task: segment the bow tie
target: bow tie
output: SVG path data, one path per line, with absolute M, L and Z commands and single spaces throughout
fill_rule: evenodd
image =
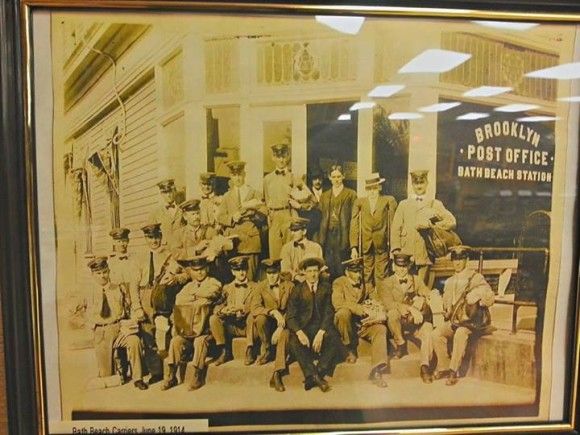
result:
M 304 243 L 299 242 L 295 242 L 293 243 L 294 247 L 300 247 L 301 249 L 305 249 L 305 247 Z
M 406 279 L 399 279 L 399 283 L 401 284 L 405 284 L 409 281 Z
M 175 203 L 171 203 L 173 204 L 166 205 L 165 208 L 168 209 L 174 209 L 176 207 Z
M 270 289 L 271 290 L 272 290 L 279 287 L 279 285 L 277 284 L 273 284 L 275 285 L 269 285 Z
M 235 287 L 238 288 L 247 288 L 248 286 L 248 284 L 246 283 L 235 283 Z
M 361 288 L 361 284 L 363 283 L 357 282 L 359 283 L 354 283 L 353 282 L 352 287 L 356 289 L 360 289 Z
M 421 202 L 423 201 L 423 197 L 417 196 L 416 199 L 416 201 Z
M 275 170 L 275 174 L 278 175 L 286 175 L 286 170 Z
M 210 199 L 213 197 L 210 195 L 202 195 L 201 199 Z
M 117 259 L 122 260 L 128 260 L 128 255 L 122 255 L 117 257 L 119 258 Z

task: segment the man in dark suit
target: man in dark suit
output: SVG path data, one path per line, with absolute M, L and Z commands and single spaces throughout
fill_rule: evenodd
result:
M 394 197 L 380 194 L 381 187 L 385 180 L 377 173 L 373 173 L 365 182 L 366 197 L 357 199 L 353 205 L 350 233 L 351 258 L 355 259 L 362 255 L 364 259 L 364 283 L 375 283 L 386 277 L 390 248 L 390 229 L 397 205 Z
M 342 261 L 346 260 L 349 256 L 348 250 L 350 246 L 350 224 L 352 216 L 352 210 L 353 204 L 356 199 L 356 192 L 344 186 L 344 171 L 341 165 L 334 165 L 330 167 L 329 178 L 332 184 L 332 188 L 322 193 L 319 206 L 321 211 L 321 221 L 319 235 L 319 243 L 323 246 L 324 258 L 326 259 L 331 278 L 334 279 L 342 275 L 343 271 Z
M 339 335 L 334 325 L 334 312 L 331 299 L 331 289 L 329 284 L 319 280 L 321 268 L 325 265 L 321 258 L 307 258 L 302 261 L 300 267 L 305 277 L 305 281 L 296 285 L 289 298 L 286 315 L 286 325 L 290 331 L 289 346 L 290 353 L 298 362 L 305 377 L 304 386 L 305 390 L 309 390 L 316 386 L 324 392 L 328 392 L 331 386 L 324 380 L 324 376 L 333 374 L 335 366 L 344 356 L 345 352 Z M 314 361 L 318 359 L 318 366 Z

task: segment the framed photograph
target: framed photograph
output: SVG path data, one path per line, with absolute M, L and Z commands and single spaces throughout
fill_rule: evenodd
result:
M 385 433 L 438 433 L 577 432 L 578 353 L 578 165 L 580 106 L 580 6 L 569 0 L 557 4 L 435 1 L 422 5 L 400 2 L 337 4 L 164 1 L 97 1 L 21 0 L 2 4 L 2 187 L 6 201 L 0 222 L 6 233 L 1 252 L 11 431 L 15 433 L 132 433 L 378 431 Z

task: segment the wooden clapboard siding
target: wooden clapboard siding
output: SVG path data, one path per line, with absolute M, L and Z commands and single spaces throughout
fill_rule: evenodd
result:
M 156 92 L 154 80 L 149 80 L 138 89 L 130 98 L 127 103 L 127 125 L 126 136 L 120 151 L 120 220 L 122 225 L 131 229 L 131 237 L 130 250 L 134 251 L 144 246 L 145 242 L 140 228 L 147 223 L 147 218 L 151 211 L 158 203 L 158 192 L 156 186 L 158 179 L 158 144 L 156 127 L 156 115 L 157 111 Z

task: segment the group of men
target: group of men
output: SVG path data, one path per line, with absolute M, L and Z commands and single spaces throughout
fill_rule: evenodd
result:
M 455 274 L 444 283 L 443 306 L 447 321 L 434 329 L 430 304 L 431 292 L 427 285 L 430 257 L 420 230 L 436 227 L 453 230 L 456 220 L 440 201 L 426 198 L 428 171 L 411 171 L 412 194 L 398 205 L 393 197 L 380 194 L 385 179 L 374 173 L 365 180 L 366 197 L 360 198 L 344 184 L 345 174 L 341 165 L 332 165 L 327 172 L 332 188 L 322 190 L 323 175 L 313 175 L 311 188 L 290 172 L 288 145 L 282 144 L 271 147 L 275 170 L 264 177 L 263 193 L 246 184 L 245 162 L 229 161 L 230 189 L 222 196 L 215 195 L 215 175 L 203 173 L 200 178 L 201 197 L 179 203 L 173 179 L 157 183 L 164 203 L 149 216 L 150 223 L 141 228 L 148 247 L 138 254 L 128 253 L 130 229 L 117 227 L 110 232 L 114 245 L 114 253 L 88 262 L 95 281 L 89 319 L 94 332 L 99 376 L 111 376 L 117 367 L 124 380 L 131 378 L 138 389 L 147 389 L 151 383 L 162 381 L 163 391 L 178 385 L 181 367 L 191 360 L 194 373 L 189 388 L 195 390 L 205 385 L 209 356 L 216 367 L 233 359 L 232 338 L 241 336 L 246 343 L 245 365 L 275 363 L 270 385 L 277 391 L 285 391 L 283 379 L 291 362 L 297 361 L 304 375 L 304 389 L 330 390 L 326 376 L 332 376 L 337 363 L 356 363 L 359 340 L 371 342 L 370 382 L 379 387 L 387 387 L 384 376 L 389 370 L 388 336 L 394 359 L 406 356 L 406 339 L 411 336 L 421 341 L 420 377 L 426 384 L 445 377 L 447 385 L 454 386 L 472 328 L 456 321 L 459 302 L 484 307 L 493 304 L 493 292 L 482 275 L 466 267 L 470 248 L 461 245 L 451 251 Z M 454 340 L 450 361 L 447 348 L 447 340 Z

